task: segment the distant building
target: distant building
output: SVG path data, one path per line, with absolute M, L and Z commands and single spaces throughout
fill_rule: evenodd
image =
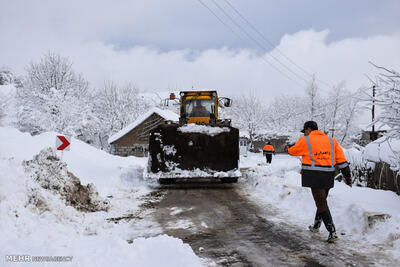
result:
M 179 119 L 179 115 L 172 111 L 168 110 L 164 110 L 157 108 L 152 108 L 147 112 L 139 117 L 133 122 L 117 133 L 110 137 L 108 141 L 111 146 L 111 153 L 115 155 L 124 156 L 134 156 L 143 157 L 148 155 L 149 135 L 150 131 L 156 127 L 160 124 L 166 121 L 172 121 L 177 122 Z
M 255 135 L 251 143 L 251 141 L 250 137 L 247 131 L 242 131 L 240 132 L 241 138 L 247 138 L 248 142 L 247 147 L 248 145 L 247 151 L 253 152 L 255 153 L 262 152 L 264 147 L 267 143 L 267 142 L 271 142 L 275 150 L 275 152 L 280 153 L 284 152 L 283 148 L 282 150 L 282 145 L 287 143 L 291 140 L 291 136 L 287 134 L 279 132 L 264 130 L 259 130 Z
M 286 152 L 282 149 L 282 145 L 287 144 L 289 140 L 289 136 L 278 136 L 280 135 L 272 137 L 267 136 L 259 137 L 257 140 L 253 141 L 253 152 L 259 152 L 263 151 L 263 147 L 268 143 L 266 142 L 271 142 L 271 145 L 274 147 L 275 151 L 275 152 L 279 153 Z
M 247 155 L 248 147 L 248 141 L 249 141 L 247 137 L 240 137 L 239 143 L 239 147 L 240 155 Z

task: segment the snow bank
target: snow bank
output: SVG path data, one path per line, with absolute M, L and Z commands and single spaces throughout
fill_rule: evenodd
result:
M 342 239 L 363 240 L 375 245 L 384 246 L 400 260 L 400 197 L 393 192 L 360 187 L 349 187 L 343 183 L 335 182 L 335 187 L 331 189 L 328 201 L 338 233 Z M 241 158 L 241 168 L 249 168 L 243 181 L 250 187 L 252 198 L 259 203 L 269 204 L 281 211 L 276 220 L 283 220 L 299 225 L 304 229 L 313 222 L 316 209 L 310 190 L 301 186 L 300 161 L 296 158 L 285 155 L 278 155 L 272 159 L 272 165 L 264 165 L 265 159 L 261 154 L 251 153 L 249 158 Z M 323 229 L 322 234 L 327 233 Z
M 31 160 L 23 162 L 24 170 L 29 174 L 30 178 L 36 182 L 41 187 L 61 196 L 61 198 L 65 200 L 66 204 L 72 206 L 81 211 L 88 211 L 92 212 L 101 210 L 108 211 L 108 201 L 99 197 L 95 185 L 91 183 L 86 186 L 83 186 L 78 178 L 72 173 L 67 170 L 67 165 L 58 158 L 54 149 L 50 148 L 43 149 L 42 151 Z M 29 202 L 33 201 L 36 206 L 42 209 L 46 209 L 45 198 L 38 194 L 32 194 Z
M 186 133 L 201 133 L 206 134 L 212 136 L 214 136 L 224 132 L 230 132 L 230 128 L 226 127 L 214 127 L 206 125 L 188 124 L 187 125 L 179 127 L 178 130 L 179 131 Z
M 156 222 L 136 220 L 117 221 L 109 219 L 129 215 L 141 217 L 149 211 L 140 211 L 141 197 L 150 192 L 143 182 L 142 178 L 145 161 L 134 157 L 124 158 L 110 155 L 72 138 L 71 150 L 63 154 L 64 163 L 58 159 L 62 154 L 55 155 L 52 148 L 55 144 L 55 133 L 47 133 L 33 137 L 10 128 L 0 128 L 0 244 L 1 266 L 20 266 L 25 264 L 7 261 L 6 255 L 51 256 L 72 256 L 72 262 L 26 262 L 27 266 L 181 266 L 202 266 L 190 247 L 179 239 L 163 235 L 159 236 L 161 230 Z M 90 201 L 107 207 L 91 210 L 78 208 L 68 197 L 68 192 L 77 190 L 79 197 L 84 186 L 87 191 Z M 102 189 L 99 197 L 92 185 L 79 185 L 79 178 Z M 104 200 L 107 195 L 107 204 L 100 202 Z
M 147 159 L 132 156 L 128 157 L 120 157 L 109 154 L 72 137 L 70 151 L 61 152 L 57 152 L 60 158 L 62 153 L 62 158 L 66 163 L 70 172 L 79 177 L 83 185 L 91 183 L 95 184 L 100 194 L 105 196 L 113 193 L 115 188 L 128 186 L 128 183 L 122 183 L 120 178 L 122 173 L 126 172 L 126 169 L 130 169 L 134 168 L 137 173 L 136 179 L 141 181 L 143 170 L 147 163 Z M 43 148 L 50 147 L 55 147 L 57 133 L 49 132 L 36 136 L 32 136 L 28 133 L 22 133 L 16 129 L 0 127 L 0 157 L 11 158 L 19 162 L 32 159 L 34 155 L 38 154 Z M 130 180 L 131 185 L 134 186 L 136 181 Z
M 74 266 L 87 267 L 129 266 L 152 267 L 158 266 L 169 267 L 198 267 L 202 266 L 199 260 L 189 245 L 183 243 L 182 240 L 165 235 L 155 237 L 135 239 L 131 245 L 124 240 L 110 236 L 93 236 L 69 238 L 68 237 L 61 240 L 53 239 L 48 240 L 43 244 L 37 245 L 38 234 L 48 235 L 47 231 L 42 231 L 45 229 L 39 229 L 38 233 L 34 236 L 23 240 L 15 240 L 4 247 L 0 248 L 0 254 L 5 255 L 10 254 L 10 248 L 19 248 L 18 251 L 13 249 L 11 253 L 15 254 L 20 253 L 31 256 L 52 255 L 72 256 L 72 261 L 63 263 L 55 262 L 40 262 L 36 263 L 30 262 L 26 263 L 26 266 Z M 2 256 L 2 265 L 11 266 L 21 266 L 11 262 L 6 262 Z
M 384 136 L 366 146 L 364 152 L 364 158 L 369 161 L 376 162 L 384 162 L 390 165 L 394 170 L 398 170 L 400 166 L 400 140 L 393 139 L 387 140 Z

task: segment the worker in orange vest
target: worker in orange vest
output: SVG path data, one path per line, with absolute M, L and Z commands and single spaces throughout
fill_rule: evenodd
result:
M 266 161 L 267 163 L 271 163 L 272 161 L 272 154 L 276 154 L 275 153 L 274 147 L 271 144 L 271 142 L 269 142 L 264 146 L 263 150 L 263 154 L 266 156 Z
M 305 135 L 299 139 L 296 144 L 287 150 L 291 156 L 302 156 L 302 168 L 301 172 L 302 178 L 302 187 L 310 187 L 317 209 L 315 217 L 314 224 L 309 226 L 309 230 L 313 232 L 318 232 L 322 221 L 329 233 L 327 241 L 332 243 L 338 240 L 337 234 L 327 202 L 328 191 L 334 186 L 335 167 L 338 167 L 344 176 L 346 184 L 352 187 L 352 182 L 350 169 L 345 157 L 343 150 L 335 139 L 326 135 L 322 131 L 318 131 L 318 124 L 314 121 L 306 121 L 302 131 Z

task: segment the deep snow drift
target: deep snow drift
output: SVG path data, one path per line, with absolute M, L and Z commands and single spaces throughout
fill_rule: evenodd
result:
M 72 266 L 202 266 L 189 245 L 185 244 L 179 239 L 160 234 L 161 230 L 155 222 L 135 220 L 111 220 L 123 216 L 139 217 L 147 211 L 140 209 L 140 197 L 150 192 L 141 179 L 146 159 L 131 157 L 123 158 L 114 156 L 98 150 L 76 139 L 72 139 L 71 150 L 62 154 L 54 150 L 56 133 L 47 133 L 33 137 L 11 128 L 0 128 L 0 243 L 1 265 L 16 266 L 14 262 L 8 262 L 5 255 L 54 256 L 72 256 L 72 260 L 61 265 Z M 55 262 L 27 262 L 28 266 L 62 266 Z
M 393 192 L 353 186 L 352 189 L 343 183 L 335 181 L 335 187 L 329 191 L 328 202 L 339 236 L 343 240 L 353 240 L 365 246 L 363 253 L 368 253 L 368 247 L 374 248 L 381 247 L 392 257 L 400 261 L 400 197 Z M 259 204 L 271 205 L 279 210 L 280 217 L 275 220 L 284 220 L 289 223 L 298 225 L 305 229 L 313 222 L 316 208 L 309 188 L 302 187 L 300 174 L 301 162 L 298 158 L 287 155 L 279 154 L 273 158 L 271 165 L 266 165 L 262 154 L 248 153 L 248 157 L 241 157 L 241 168 L 249 168 L 243 180 L 249 187 L 250 197 Z M 321 235 L 326 238 L 328 234 L 326 230 L 322 227 Z

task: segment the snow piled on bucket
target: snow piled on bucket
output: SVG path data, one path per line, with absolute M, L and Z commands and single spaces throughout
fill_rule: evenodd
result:
M 351 188 L 341 182 L 335 181 L 335 186 L 329 191 L 328 203 L 340 238 L 352 240 L 358 242 L 362 241 L 375 246 L 385 247 L 385 251 L 400 261 L 400 197 L 393 192 L 355 186 Z M 309 188 L 302 187 L 300 174 L 301 162 L 298 158 L 287 155 L 278 155 L 273 157 L 272 164 L 267 165 L 262 154 L 249 153 L 247 157 L 241 157 L 240 167 L 245 171 L 241 180 L 249 187 L 250 196 L 255 202 L 273 206 L 279 210 L 277 218 L 267 218 L 271 220 L 281 220 L 295 224 L 307 231 L 307 226 L 313 223 L 316 207 Z M 320 232 L 324 236 L 329 236 L 323 225 Z
M 214 136 L 224 132 L 230 132 L 230 128 L 226 127 L 214 127 L 206 125 L 188 124 L 178 128 L 178 131 L 180 131 L 184 133 L 200 133 L 212 136 Z
M 232 170 L 223 172 L 223 171 L 202 170 L 198 169 L 192 170 L 183 170 L 178 168 L 174 168 L 172 171 L 168 172 L 149 173 L 145 173 L 144 175 L 149 181 L 154 182 L 161 178 L 178 178 L 176 179 L 183 178 L 222 178 L 237 177 L 241 177 L 241 172 L 237 169 Z

